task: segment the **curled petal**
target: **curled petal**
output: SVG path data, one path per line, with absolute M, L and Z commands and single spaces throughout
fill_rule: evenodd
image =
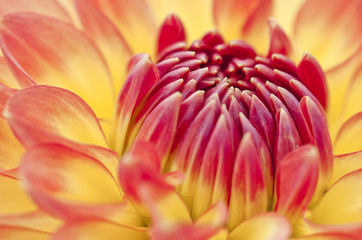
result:
M 269 18 L 268 22 L 270 34 L 270 40 L 269 51 L 268 56 L 271 57 L 273 53 L 274 54 L 276 53 L 288 56 L 292 54 L 292 46 L 290 41 L 288 37 L 281 27 L 276 21 L 275 19 L 271 18 Z
M 305 145 L 288 154 L 281 160 L 277 174 L 276 185 L 276 191 L 277 199 L 275 209 L 275 211 L 287 217 L 291 222 L 295 222 L 302 214 L 309 204 L 314 194 L 316 188 L 318 177 L 318 172 L 319 156 L 318 151 L 313 145 Z
M 22 142 L 25 147 L 29 148 L 39 143 L 61 141 L 59 138 L 67 139 L 79 143 L 90 144 L 100 146 L 107 147 L 107 143 L 100 125 L 95 115 L 88 105 L 79 97 L 73 93 L 69 91 L 55 87 L 45 86 L 33 86 L 20 91 L 14 94 L 8 102 L 4 114 L 6 118 L 18 139 Z

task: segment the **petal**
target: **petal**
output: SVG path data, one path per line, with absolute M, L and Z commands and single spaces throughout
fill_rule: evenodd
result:
M 92 42 L 83 34 L 71 26 L 54 19 L 43 16 L 30 13 L 15 13 L 8 15 L 2 19 L 1 26 L 1 45 L 5 55 L 22 86 L 28 86 L 32 84 L 29 79 L 24 81 L 24 76 L 39 84 L 53 85 L 71 90 L 83 98 L 94 110 L 99 118 L 110 120 L 113 113 L 114 98 L 112 85 L 109 73 L 103 58 Z
M 144 0 L 137 0 L 129 2 L 128 0 L 121 0 L 117 1 L 109 0 L 88 0 L 96 4 L 115 25 L 119 30 L 124 37 L 134 53 L 138 53 L 142 52 L 149 53 L 154 53 L 154 49 L 156 37 L 156 25 L 154 17 L 149 6 L 148 1 Z
M 310 54 L 306 53 L 303 58 L 298 65 L 297 71 L 299 78 L 303 83 L 313 94 L 317 98 L 324 108 L 328 107 L 327 106 L 328 96 L 328 92 L 326 79 L 324 73 L 317 60 Z
M 345 154 L 343 155 L 339 155 L 334 157 L 334 165 L 332 177 L 330 183 L 331 185 L 335 183 L 338 180 L 345 175 L 354 171 L 362 168 L 362 151 L 357 152 Z
M 0 83 L 5 85 L 11 88 L 15 88 L 17 89 L 21 88 L 16 78 L 15 78 L 6 62 L 5 58 L 4 57 L 0 57 Z
M 58 144 L 44 144 L 31 149 L 25 154 L 20 170 L 27 188 L 35 202 L 44 210 L 56 216 L 67 219 L 78 219 L 84 217 L 97 216 L 100 214 L 104 218 L 114 215 L 122 206 L 118 204 L 122 201 L 122 197 L 116 181 L 106 167 L 97 159 L 86 154 Z
M 360 137 L 362 133 L 362 112 L 360 112 L 355 115 L 343 124 L 338 133 L 336 137 L 336 139 L 334 143 L 334 153 L 337 154 L 341 154 L 353 152 L 358 151 L 362 149 L 362 142 L 358 140 Z
M 291 229 L 287 220 L 283 217 L 275 213 L 264 213 L 253 217 L 243 222 L 236 228 L 230 233 L 229 238 L 231 240 L 245 239 L 252 240 L 284 240 L 288 238 L 291 232 Z
M 247 132 L 242 139 L 236 156 L 232 178 L 231 193 L 229 207 L 229 221 L 228 225 L 230 229 L 232 229 L 237 226 L 240 222 L 257 214 L 258 213 L 266 211 L 268 206 L 268 198 L 265 180 L 265 178 L 262 167 L 262 163 L 260 159 L 254 142 L 251 133 Z
M 157 18 L 157 23 L 161 24 L 170 12 L 174 13 L 181 19 L 184 24 L 188 41 L 191 42 L 202 37 L 204 33 L 214 28 L 212 16 L 212 0 L 175 0 L 171 2 L 167 0 L 153 0 L 149 1 L 156 18 Z
M 282 54 L 288 56 L 292 55 L 292 46 L 290 41 L 288 37 L 284 31 L 274 18 L 269 18 L 268 21 L 269 30 L 270 34 L 270 41 L 268 57 L 273 56 L 271 55 L 275 53 Z
M 123 38 L 111 21 L 91 3 L 86 0 L 77 0 L 76 3 L 78 13 L 85 31 L 95 42 L 102 53 L 110 70 L 113 81 L 115 93 L 118 93 L 126 77 L 126 67 L 131 55 L 131 51 Z
M 308 236 L 299 238 L 297 239 L 304 240 L 354 240 L 357 239 L 352 236 L 347 235 L 349 234 L 339 233 L 323 233 L 321 234 L 315 234 Z
M 65 225 L 57 232 L 53 235 L 52 240 L 62 240 L 66 239 L 79 240 L 87 239 L 88 240 L 100 240 L 104 239 L 111 240 L 125 239 L 144 240 L 148 239 L 148 235 L 146 231 L 126 226 L 121 225 L 113 224 L 109 222 L 97 221 L 80 221 L 82 222 L 70 223 Z
M 180 41 L 184 42 L 186 40 L 185 31 L 182 24 L 181 20 L 174 14 L 171 14 L 167 16 L 162 25 L 159 32 L 158 41 L 157 53 L 159 53 L 167 47 L 175 43 Z
M 107 143 L 103 134 L 102 130 L 96 117 L 90 108 L 83 100 L 73 93 L 63 89 L 47 86 L 33 86 L 20 91 L 14 94 L 8 102 L 4 114 L 15 134 L 27 149 L 28 148 L 38 143 L 53 141 L 59 142 L 63 138 L 76 142 L 107 147 Z
M 126 150 L 125 145 L 126 137 L 130 122 L 133 114 L 140 103 L 159 79 L 159 74 L 156 66 L 150 59 L 149 55 L 136 55 L 130 63 L 132 63 L 131 70 L 130 74 L 128 76 L 126 81 L 122 87 L 118 100 L 116 114 L 114 135 L 110 144 L 112 148 L 116 150 L 118 153 L 122 153 Z
M 57 18 L 58 19 L 66 22 L 70 22 L 70 19 L 68 15 L 64 10 L 58 3 L 57 1 L 53 0 L 35 0 L 31 2 L 30 2 L 26 0 L 13 0 L 11 1 L 1 1 L 0 4 L 0 16 L 1 18 L 8 13 L 24 11 L 28 12 L 32 12 Z
M 3 215 L 17 214 L 28 213 L 36 210 L 38 208 L 21 186 L 21 181 L 12 177 L 6 176 L 0 173 L 0 200 L 1 198 L 0 205 L 0 216 Z
M 360 212 L 362 200 L 362 188 L 360 183 L 362 176 L 362 170 L 359 169 L 344 176 L 338 181 L 328 190 L 320 201 L 315 207 L 312 211 L 308 218 L 311 222 L 319 224 L 334 224 L 332 225 L 355 223 L 360 223 L 362 220 L 362 216 Z
M 0 225 L 0 239 L 7 239 L 11 240 L 20 239 L 39 240 L 48 240 L 50 236 L 50 234 L 46 232 L 34 230 L 32 230 L 25 228 L 21 227 L 5 226 Z
M 360 13 L 362 9 L 362 2 L 358 0 L 352 0 L 347 2 L 343 0 L 338 0 L 331 2 L 327 0 L 307 0 L 300 10 L 295 23 L 295 30 L 294 34 L 296 39 L 300 44 L 302 49 L 312 53 L 320 62 L 324 69 L 329 69 L 342 63 L 356 51 L 362 45 L 362 33 L 359 29 L 359 24 L 362 20 Z M 331 22 L 333 22 L 333 28 L 329 27 Z M 323 12 L 319 10 L 323 8 Z
M 140 128 L 135 141 L 149 141 L 155 144 L 155 146 L 161 158 L 165 158 L 170 150 L 172 145 L 176 130 L 177 124 L 181 101 L 182 95 L 179 93 L 175 93 L 165 99 L 154 109 L 152 111 L 146 118 Z
M 318 177 L 318 172 L 319 156 L 318 151 L 313 145 L 305 145 L 288 154 L 281 160 L 276 180 L 276 191 L 277 199 L 275 207 L 275 211 L 285 216 L 293 223 L 300 217 L 309 204 L 314 194 L 316 188 Z

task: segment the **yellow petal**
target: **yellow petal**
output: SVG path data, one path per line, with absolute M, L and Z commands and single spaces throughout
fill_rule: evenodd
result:
M 330 185 L 334 184 L 335 182 L 345 175 L 361 168 L 362 168 L 362 151 L 357 152 L 345 154 L 346 155 L 339 155 L 334 157 L 334 162 L 332 178 L 331 177 Z
M 358 151 L 362 149 L 362 143 L 361 139 L 362 131 L 362 112 L 359 112 L 348 120 L 343 125 L 340 129 L 336 137 L 336 139 L 334 143 L 334 154 L 341 154 L 353 152 Z

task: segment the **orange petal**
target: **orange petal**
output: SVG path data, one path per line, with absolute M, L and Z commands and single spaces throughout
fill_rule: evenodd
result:
M 100 146 L 107 147 L 107 143 L 103 134 L 102 130 L 96 117 L 90 108 L 83 100 L 73 93 L 63 89 L 47 86 L 34 86 L 15 93 L 9 101 L 4 113 L 10 125 L 21 142 L 28 148 L 38 143 L 53 141 L 58 141 L 59 137 L 73 141 L 88 144 L 92 144 Z
M 336 139 L 334 143 L 334 153 L 337 154 L 343 154 L 358 151 L 362 149 L 362 141 L 360 141 L 361 136 L 362 132 L 362 112 L 359 112 L 343 124 L 338 133 Z
M 122 197 L 116 181 L 106 167 L 97 159 L 86 154 L 58 144 L 44 144 L 31 149 L 25 154 L 20 170 L 27 188 L 35 202 L 44 210 L 56 216 L 67 219 L 77 219 L 85 217 L 98 216 L 105 218 L 110 217 L 122 208 L 120 204 Z
M 16 78 L 15 78 L 6 62 L 5 58 L 1 57 L 0 58 L 0 83 L 1 83 L 9 87 L 18 89 L 21 88 Z
M 24 11 L 28 12 L 32 12 L 53 17 L 66 22 L 70 22 L 70 19 L 68 15 L 64 10 L 58 3 L 56 0 L 35 0 L 31 2 L 24 0 L 14 0 L 10 1 L 0 1 L 0 16 L 1 18 L 8 13 Z
M 360 14 L 362 10 L 362 2 L 358 0 L 345 1 L 343 0 L 336 0 L 332 2 L 327 0 L 307 0 L 300 10 L 297 17 L 295 25 L 295 36 L 301 48 L 305 51 L 311 52 L 320 62 L 324 69 L 329 69 L 342 63 L 352 55 L 362 44 L 362 34 L 359 23 L 362 21 L 362 15 Z M 332 22 L 334 27 L 330 27 Z
M 85 240 L 83 239 L 92 240 L 100 240 L 104 239 L 111 240 L 128 239 L 141 240 L 145 240 L 149 239 L 147 232 L 144 230 L 126 226 L 114 224 L 109 222 L 97 221 L 81 221 L 79 222 L 71 223 L 67 224 L 60 229 L 51 239 L 54 240 L 62 240 L 66 239 L 79 240 Z
M 231 232 L 229 236 L 229 240 L 237 240 L 241 239 L 256 240 L 284 240 L 288 238 L 291 232 L 291 229 L 287 220 L 283 217 L 275 213 L 264 213 L 255 216 L 243 222 L 236 228 Z
M 0 239 L 15 240 L 19 239 L 38 240 L 48 240 L 50 236 L 50 234 L 46 232 L 28 229 L 27 228 L 10 226 L 4 226 L 0 225 Z
M 318 177 L 319 154 L 317 149 L 311 145 L 305 145 L 288 154 L 281 160 L 278 173 L 277 172 L 276 187 L 276 191 L 277 199 L 275 207 L 275 211 L 285 216 L 293 223 L 301 216 L 309 204 L 314 194 L 316 188 Z
M 21 214 L 28 213 L 33 211 L 38 208 L 25 191 L 21 185 L 22 185 L 21 181 L 17 179 L 12 177 L 6 176 L 0 173 L 0 204 L 0 215 Z
M 144 0 L 136 0 L 132 1 L 124 0 L 115 1 L 111 0 L 88 0 L 96 4 L 105 14 L 118 28 L 121 33 L 125 38 L 134 53 L 141 53 L 139 52 L 152 53 L 156 51 L 154 51 L 156 36 L 156 25 L 154 17 L 152 14 L 148 1 Z
M 131 51 L 120 33 L 110 20 L 91 3 L 86 0 L 77 0 L 76 3 L 79 16 L 82 22 L 83 27 L 86 32 L 95 42 L 105 58 L 111 74 L 116 94 L 118 93 L 126 77 L 126 67 L 131 55 Z
M 83 98 L 94 110 L 99 118 L 110 120 L 113 114 L 114 94 L 112 84 L 108 70 L 104 60 L 97 48 L 94 45 L 85 35 L 71 26 L 57 20 L 43 16 L 30 13 L 15 13 L 8 15 L 2 19 L 1 26 L 1 36 L 2 46 L 4 53 L 16 74 L 19 82 L 22 86 L 27 86 L 32 85 L 31 80 L 39 84 L 53 85 L 71 90 Z
M 265 178 L 262 168 L 262 163 L 260 159 L 254 142 L 251 133 L 247 132 L 243 137 L 238 150 L 235 161 L 234 170 L 232 177 L 232 183 L 229 207 L 229 221 L 228 225 L 230 229 L 234 228 L 244 220 L 258 213 L 266 211 L 268 206 L 268 199 Z

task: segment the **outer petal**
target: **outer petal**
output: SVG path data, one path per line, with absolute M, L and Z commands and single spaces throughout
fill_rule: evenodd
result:
M 293 224 L 302 214 L 309 204 L 316 188 L 318 177 L 318 170 L 319 158 L 318 151 L 313 145 L 305 145 L 288 154 L 281 160 L 278 173 L 277 172 L 276 187 L 277 202 L 276 202 L 275 211 L 286 216 Z
M 308 236 L 299 238 L 297 239 L 304 240 L 355 240 L 356 238 L 347 234 L 341 233 L 324 233 L 320 234 L 315 234 Z
M 11 72 L 11 71 L 6 62 L 5 58 L 1 57 L 0 60 L 0 83 L 12 88 L 16 88 L 17 89 L 21 88 L 17 80 Z
M 32 84 L 30 80 L 25 80 L 24 75 L 38 84 L 54 85 L 69 89 L 82 97 L 94 110 L 99 118 L 110 119 L 113 113 L 114 98 L 112 85 L 108 70 L 102 57 L 91 41 L 71 26 L 63 23 L 54 19 L 39 15 L 28 13 L 17 13 L 8 15 L 2 19 L 1 32 L 1 45 L 6 57 L 22 86 L 28 86 Z
M 351 153 L 343 155 L 339 155 L 334 157 L 334 166 L 333 173 L 330 184 L 332 185 L 333 184 L 338 180 L 345 175 L 354 171 L 362 168 L 362 151 L 358 151 L 360 152 Z
M 101 161 L 82 152 L 79 152 L 58 144 L 44 144 L 29 150 L 25 155 L 20 169 L 29 192 L 34 200 L 44 210 L 56 216 L 67 219 L 78 219 L 83 217 L 100 216 L 104 218 L 112 218 L 122 206 L 118 205 L 122 200 L 122 196 L 115 180 L 111 174 Z
M 343 124 L 337 135 L 336 139 L 334 143 L 334 153 L 336 154 L 340 154 L 358 151 L 362 149 L 362 141 L 360 141 L 362 132 L 362 112 L 360 112 L 352 117 L 347 121 Z
M 214 27 L 213 23 L 212 12 L 212 0 L 176 0 L 172 1 L 166 0 L 149 0 L 150 5 L 157 19 L 157 23 L 161 24 L 169 13 L 173 12 L 183 21 L 189 42 L 192 42 L 197 39 L 201 38 L 204 33 L 208 31 Z
M 30 1 L 32 2 L 25 0 L 13 0 L 11 1 L 1 1 L 0 4 L 0 17 L 2 17 L 7 14 L 12 12 L 16 12 L 23 11 L 32 12 L 42 14 L 53 17 L 66 22 L 70 22 L 70 19 L 68 15 L 64 10 L 57 2 L 56 0 L 40 0 Z
M 302 48 L 312 53 L 321 63 L 324 69 L 329 69 L 343 62 L 355 52 L 362 45 L 362 32 L 358 29 L 360 28 L 359 24 L 362 20 L 362 16 L 360 13 L 362 10 L 362 2 L 358 0 L 345 1 L 343 0 L 336 0 L 332 2 L 327 0 L 307 0 L 301 9 L 296 20 L 295 29 L 295 36 Z M 329 27 L 331 22 L 333 22 L 333 28 Z M 323 8 L 323 12 L 319 10 Z
M 5 226 L 0 225 L 0 239 L 15 240 L 20 239 L 39 240 L 48 240 L 50 236 L 50 234 L 46 232 L 34 230 L 32 230 L 25 228 L 21 227 Z
M 120 0 L 116 1 L 112 0 L 88 0 L 96 4 L 105 14 L 118 28 L 122 34 L 133 51 L 133 52 L 138 53 L 142 52 L 149 53 L 153 53 L 154 46 L 156 38 L 156 27 L 155 20 L 148 3 L 146 0 L 136 0 L 132 1 L 124 0 Z
M 126 67 L 131 55 L 131 51 L 125 41 L 111 21 L 104 16 L 93 4 L 88 2 L 88 0 L 77 0 L 76 3 L 78 13 L 82 22 L 83 28 L 96 44 L 104 56 L 110 71 L 113 81 L 115 93 L 118 93 L 126 77 Z
M 263 213 L 247 220 L 242 223 L 230 233 L 229 238 L 231 240 L 247 239 L 250 240 L 284 240 L 288 238 L 291 232 L 291 230 L 288 221 L 283 217 L 275 213 Z
M 253 45 L 257 46 L 258 50 L 266 51 L 267 42 L 265 41 L 267 34 L 267 26 L 265 23 L 271 12 L 271 1 L 267 0 L 250 1 L 244 0 L 234 0 L 230 1 L 214 0 L 213 6 L 214 18 L 216 25 L 221 33 L 229 40 L 240 39 L 240 37 L 254 43 Z
M 360 183 L 362 176 L 362 170 L 360 169 L 346 175 L 334 184 L 323 197 L 318 204 L 307 217 L 311 222 L 318 224 L 325 224 L 338 226 L 339 225 L 347 225 L 353 223 L 360 224 L 362 217 L 362 215 L 360 211 L 362 203 L 362 188 Z
M 76 142 L 101 146 L 107 146 L 102 130 L 96 117 L 87 104 L 80 98 L 74 94 L 66 90 L 54 87 L 46 86 L 34 86 L 15 93 L 9 101 L 4 114 L 15 134 L 25 146 L 28 148 L 38 143 L 53 141 L 60 141 L 59 138 L 60 137 Z
M 110 240 L 129 239 L 140 240 L 144 240 L 148 239 L 148 235 L 146 231 L 122 225 L 118 225 L 113 223 L 100 221 L 80 221 L 82 222 L 70 223 L 65 225 L 56 233 L 52 236 L 51 240 L 62 240 L 66 239 L 79 240 L 85 240 L 83 239 L 92 240 L 101 240 L 105 239 Z

